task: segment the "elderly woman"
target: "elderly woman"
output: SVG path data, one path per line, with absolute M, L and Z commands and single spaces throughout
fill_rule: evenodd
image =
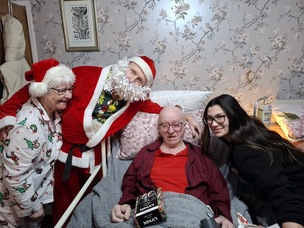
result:
M 53 174 L 54 164 L 58 156 L 60 148 L 62 144 L 61 121 L 61 111 L 67 107 L 69 101 L 72 97 L 73 91 L 73 85 L 75 81 L 75 76 L 71 69 L 61 64 L 55 59 L 48 59 L 33 64 L 33 68 L 25 74 L 27 80 L 32 81 L 29 87 L 30 98 L 17 113 L 17 121 L 12 130 L 10 130 L 7 139 L 1 147 L 2 173 L 0 184 L 0 194 L 1 198 L 0 207 L 0 217 L 1 225 L 11 227 L 26 227 L 30 223 L 38 228 L 44 216 L 44 209 L 43 205 L 53 201 L 53 189 L 54 179 Z

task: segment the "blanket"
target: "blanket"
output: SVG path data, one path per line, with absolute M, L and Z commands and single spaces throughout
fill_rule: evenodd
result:
M 110 176 L 106 176 L 94 187 L 91 193 L 84 198 L 76 208 L 67 227 L 73 228 L 76 227 L 82 228 L 87 227 L 121 227 L 126 228 L 135 227 L 133 216 L 134 216 L 134 209 L 132 212 L 130 220 L 122 223 L 111 223 L 110 218 L 110 213 L 113 206 L 117 204 L 122 194 L 120 189 L 120 185 Z M 161 227 L 173 228 L 200 227 L 200 220 L 208 217 L 207 213 L 211 213 L 210 212 L 206 205 L 196 198 L 190 195 L 171 192 L 164 192 L 165 209 L 168 216 L 166 221 L 158 225 L 152 226 L 156 228 Z M 231 213 L 235 216 L 233 216 L 234 221 L 237 221 L 236 214 L 238 210 L 241 213 L 246 216 L 246 206 L 241 201 L 237 201 L 238 207 L 237 211 L 233 206 Z M 235 204 L 233 199 L 232 204 Z
M 67 227 L 78 227 L 82 228 L 87 227 L 127 227 L 125 228 L 135 227 L 133 216 L 134 216 L 134 211 L 132 211 L 131 218 L 130 220 L 123 223 L 119 223 L 115 224 L 110 222 L 110 212 L 114 205 L 116 205 L 122 195 L 121 188 L 123 177 L 132 160 L 119 160 L 116 156 L 120 148 L 119 140 L 114 140 L 118 138 L 113 138 L 112 143 L 112 153 L 109 154 L 107 158 L 108 163 L 107 174 L 93 189 L 91 193 L 84 198 L 75 209 L 73 213 L 70 221 Z M 168 216 L 167 221 L 153 227 L 175 227 L 179 228 L 194 227 L 200 227 L 200 220 L 206 218 L 206 210 L 210 213 L 205 204 L 196 198 L 190 195 L 174 193 L 172 192 L 164 192 L 164 199 L 166 212 Z M 250 224 L 252 221 L 247 206 L 235 196 L 235 189 L 231 186 L 235 184 L 235 176 L 229 171 L 230 169 L 226 164 L 226 158 L 228 154 L 225 150 L 223 143 L 216 138 L 216 143 L 213 143 L 217 151 L 220 151 L 219 156 L 221 160 L 216 162 L 227 181 L 231 199 L 231 215 L 235 226 L 238 227 L 238 223 L 237 212 L 244 216 Z

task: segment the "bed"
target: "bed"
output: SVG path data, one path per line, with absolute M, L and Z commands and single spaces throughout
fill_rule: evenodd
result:
M 278 99 L 273 102 L 272 107 L 272 113 L 273 119 L 279 128 L 279 129 L 274 126 L 271 127 L 276 131 L 281 134 L 281 136 L 287 139 L 291 142 L 297 146 L 304 152 L 304 99 L 290 99 L 288 100 Z
M 72 212 L 73 214 L 68 227 L 134 227 L 133 215 L 129 221 L 122 224 L 111 224 L 109 214 L 113 206 L 118 202 L 121 195 L 121 187 L 123 175 L 130 164 L 133 158 L 141 148 L 157 139 L 158 135 L 157 127 L 158 115 L 139 112 L 123 130 L 102 143 L 102 154 L 103 162 L 101 166 L 96 169 L 92 175 L 92 179 L 99 169 L 103 169 L 103 179 L 96 185 L 91 193 L 84 198 L 74 210 L 74 208 L 80 200 L 85 189 L 80 192 L 55 227 L 61 227 Z M 210 212 L 206 205 L 194 197 L 185 194 L 169 193 L 164 192 L 164 196 L 168 217 L 167 221 L 160 226 L 155 226 L 157 227 L 199 227 L 200 220 L 207 217 Z M 211 94 L 209 91 L 183 91 L 161 91 L 151 92 L 150 99 L 162 106 L 173 105 L 179 105 L 183 107 L 183 111 L 188 115 L 190 115 L 203 125 L 202 120 L 203 110 Z M 228 186 L 232 200 L 231 213 L 235 226 L 239 224 L 238 212 L 242 215 L 251 223 L 251 219 L 247 207 L 244 203 L 234 196 L 234 190 L 231 179 L 230 170 L 226 165 L 226 161 L 228 153 L 226 146 L 215 137 L 212 144 L 219 153 L 219 158 L 217 163 L 224 176 L 227 180 Z M 184 139 L 191 142 L 196 145 L 200 145 L 200 137 L 192 138 L 189 126 L 187 125 Z

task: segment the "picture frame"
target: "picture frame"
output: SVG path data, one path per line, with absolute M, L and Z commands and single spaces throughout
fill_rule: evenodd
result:
M 96 3 L 95 0 L 60 0 L 62 18 L 63 24 L 63 28 L 65 40 L 66 51 L 100 51 L 99 37 L 97 33 Z

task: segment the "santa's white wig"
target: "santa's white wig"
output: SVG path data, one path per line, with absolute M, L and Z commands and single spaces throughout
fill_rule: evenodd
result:
M 116 95 L 120 98 L 126 101 L 130 101 L 132 102 L 142 100 L 146 100 L 149 98 L 149 94 L 151 90 L 156 73 L 156 71 L 153 60 L 145 56 L 136 56 L 129 59 L 125 58 L 122 59 L 112 66 L 112 72 L 108 77 L 105 83 L 104 88 L 105 91 L 110 92 L 115 91 Z M 145 76 L 147 81 L 146 85 L 139 86 L 134 83 L 130 83 L 126 75 L 126 72 L 131 62 L 135 63 L 143 72 Z

